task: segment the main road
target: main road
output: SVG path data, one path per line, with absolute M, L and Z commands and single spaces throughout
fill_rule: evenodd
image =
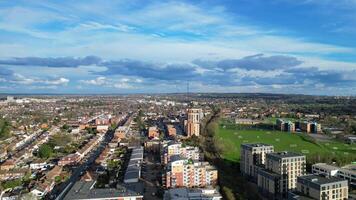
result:
M 71 177 L 65 182 L 55 187 L 46 197 L 49 199 L 62 200 L 71 188 L 80 178 L 85 172 L 94 162 L 96 159 L 101 153 L 112 139 L 114 135 L 114 133 L 117 127 L 120 126 L 124 125 L 128 119 L 131 115 L 130 113 L 124 120 L 120 121 L 114 130 L 108 130 L 105 135 L 103 140 L 99 143 L 97 148 L 89 153 L 89 156 L 85 156 L 87 157 L 86 161 L 81 164 L 74 169 L 73 169 Z

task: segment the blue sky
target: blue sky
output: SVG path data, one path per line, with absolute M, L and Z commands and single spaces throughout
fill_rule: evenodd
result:
M 0 1 L 0 93 L 90 93 L 185 92 L 188 81 L 192 92 L 257 92 L 338 95 L 356 95 L 356 11 L 356 0 L 299 0 L 277 0 L 173 1 L 137 1 L 133 0 L 111 1 L 28 1 Z

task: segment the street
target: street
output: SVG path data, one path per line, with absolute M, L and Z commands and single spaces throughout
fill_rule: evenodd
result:
M 160 189 L 158 176 L 159 178 L 161 175 L 161 169 L 159 161 L 155 159 L 155 155 L 152 153 L 146 153 L 146 156 L 144 160 L 142 178 L 145 185 L 144 199 L 156 200 L 163 199 L 157 195 Z
M 100 142 L 95 150 L 89 153 L 85 162 L 84 162 L 74 169 L 70 178 L 65 182 L 61 184 L 55 186 L 55 188 L 46 196 L 48 199 L 52 199 L 59 200 L 63 199 L 67 193 L 75 183 L 75 182 L 79 180 L 80 178 L 85 172 L 94 162 L 96 159 L 101 153 L 105 148 L 107 144 L 111 141 L 114 135 L 115 130 L 110 130 L 105 134 L 104 139 Z M 122 121 L 117 125 L 119 126 L 123 125 L 127 121 L 128 117 L 124 120 Z

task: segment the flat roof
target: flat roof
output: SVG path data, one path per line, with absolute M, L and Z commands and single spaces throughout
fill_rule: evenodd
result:
M 241 146 L 250 147 L 250 148 L 257 147 L 273 147 L 273 145 L 271 145 L 263 143 L 252 143 L 248 144 L 241 144 Z
M 300 176 L 297 178 L 298 182 L 302 182 L 305 183 L 319 187 L 322 185 L 327 184 L 342 182 L 344 182 L 347 186 L 347 180 L 342 179 L 337 177 L 328 177 L 317 175 L 312 174 L 308 175 Z
M 324 163 L 316 163 L 318 164 L 313 164 L 312 167 L 315 167 L 313 166 L 321 168 L 328 170 L 339 170 L 340 168 L 335 166 Z
M 175 189 L 170 189 L 165 191 L 164 198 L 165 200 L 192 199 L 208 199 L 206 198 L 222 199 L 222 197 L 218 191 L 216 189 L 212 188 L 213 189 L 207 188 L 173 188 Z
M 140 183 L 121 184 L 118 184 L 116 188 L 94 188 L 95 181 L 77 181 L 65 197 L 64 200 L 98 199 L 101 198 L 112 198 L 112 199 L 121 197 L 143 197 L 143 190 L 144 188 L 143 183 L 139 182 Z
M 277 152 L 269 153 L 265 156 L 274 158 L 279 159 L 287 158 L 298 157 L 305 157 L 305 155 L 298 153 L 286 151 L 282 151 L 284 152 Z

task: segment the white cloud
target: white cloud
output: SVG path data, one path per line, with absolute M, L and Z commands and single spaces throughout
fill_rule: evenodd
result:
M 12 78 L 8 78 L 7 82 L 20 84 L 25 85 L 39 84 L 52 85 L 66 85 L 69 83 L 69 79 L 61 77 L 57 79 L 43 79 L 36 77 L 26 77 L 23 75 L 18 73 L 14 73 Z
M 106 77 L 101 76 L 99 77 L 95 78 L 97 79 L 87 80 L 82 80 L 78 81 L 80 82 L 91 85 L 95 85 L 100 86 L 109 84 L 108 83 L 108 79 L 107 81 Z

